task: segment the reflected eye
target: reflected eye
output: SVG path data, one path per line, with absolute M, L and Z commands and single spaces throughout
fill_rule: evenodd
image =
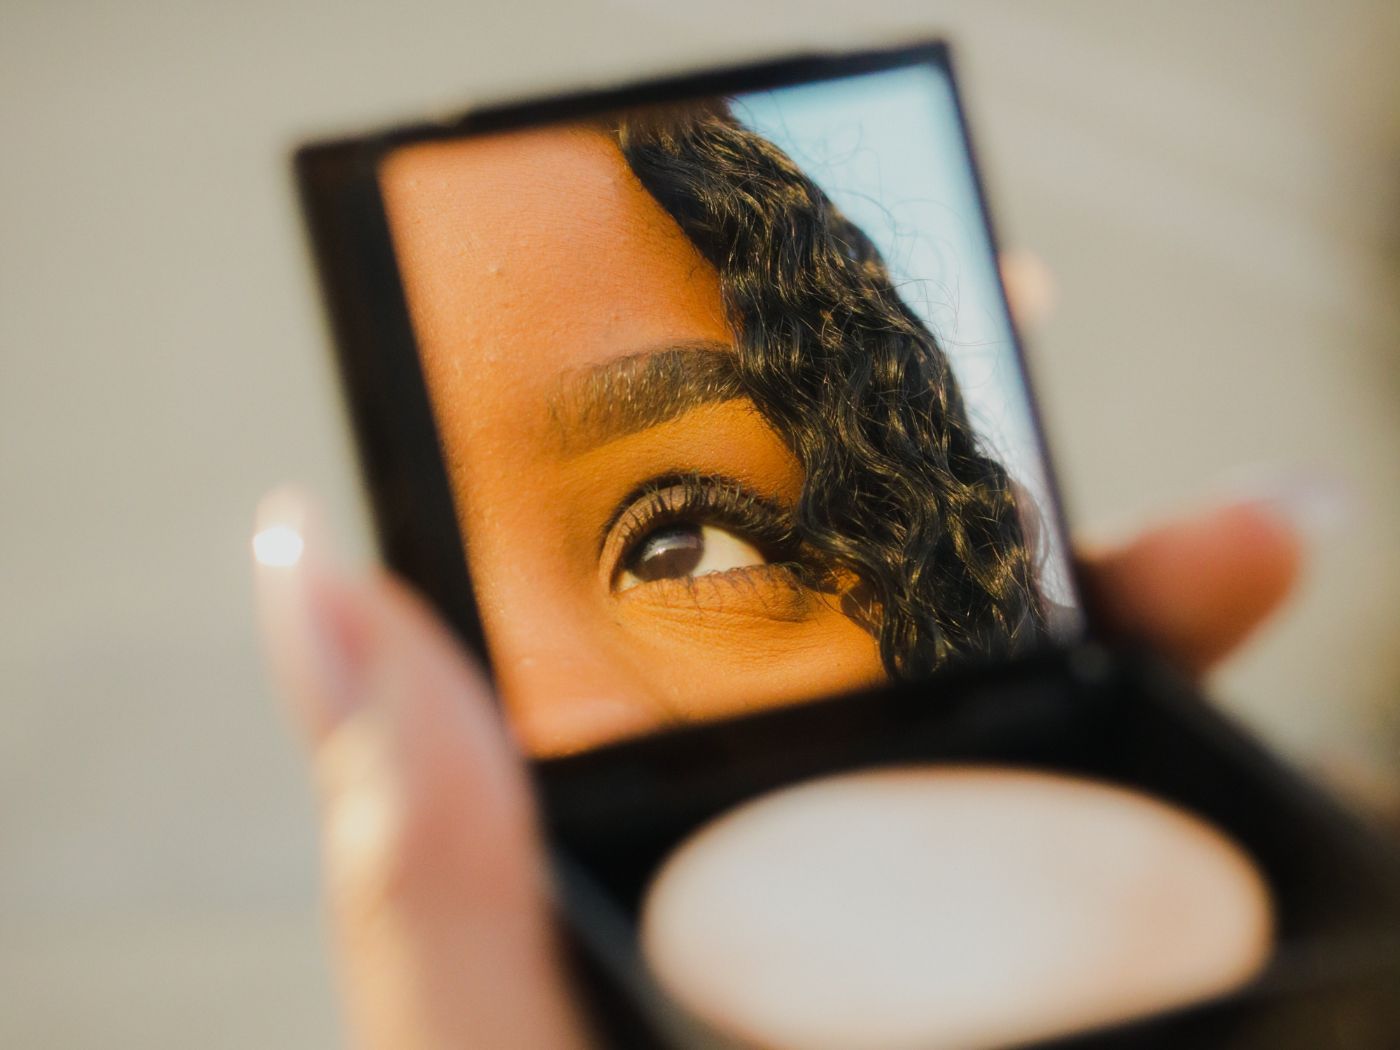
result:
M 676 522 L 653 530 L 632 546 L 623 559 L 616 589 L 622 591 L 641 584 L 660 580 L 693 577 L 751 566 L 766 564 L 767 560 L 757 547 L 720 526 L 690 522 Z
M 646 584 L 689 581 L 695 578 L 751 569 L 761 571 L 791 566 L 797 561 L 800 545 L 794 535 L 788 508 L 730 478 L 700 474 L 674 474 L 653 478 L 632 491 L 620 504 L 599 535 L 599 555 L 609 589 L 615 594 Z

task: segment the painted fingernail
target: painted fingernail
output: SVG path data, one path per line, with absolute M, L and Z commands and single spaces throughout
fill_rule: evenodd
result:
M 315 503 L 301 490 L 288 485 L 271 492 L 259 503 L 252 542 L 259 616 L 263 645 L 274 678 L 313 740 L 325 735 L 356 703 L 361 627 L 358 623 L 352 585 L 341 579 L 329 559 L 324 532 Z
M 1266 466 L 1252 466 L 1234 471 L 1228 478 L 1228 488 L 1236 497 L 1258 505 L 1285 522 L 1304 539 L 1315 541 L 1344 531 L 1357 517 L 1357 500 L 1354 491 L 1344 480 L 1321 471 L 1298 471 Z
M 1026 249 L 1004 249 L 998 256 L 998 264 L 1011 308 L 1019 325 L 1025 328 L 1034 328 L 1046 322 L 1054 313 L 1057 297 L 1056 285 L 1052 272 L 1039 256 Z

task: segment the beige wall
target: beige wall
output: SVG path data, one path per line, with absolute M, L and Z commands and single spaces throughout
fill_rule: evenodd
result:
M 1264 461 L 1322 466 L 1354 483 L 1365 515 L 1319 559 L 1294 609 L 1219 678 L 1219 694 L 1298 758 L 1382 783 L 1400 774 L 1400 416 L 1400 8 L 1388 1 L 1119 3 L 1114 0 L 974 4 L 666 2 L 382 4 L 374 11 L 311 3 L 88 4 L 9 0 L 0 18 L 0 630 L 0 1046 L 305 1047 L 332 1043 L 336 1027 L 317 929 L 311 808 L 252 646 L 245 560 L 250 508 L 265 486 L 293 476 L 323 491 L 362 550 L 359 507 L 284 159 L 297 138 L 496 95 L 741 57 L 796 44 L 884 39 L 902 28 L 953 28 L 1007 240 L 1036 248 L 1058 275 L 1060 308 L 1033 348 L 1077 520 L 1117 524 L 1200 497 L 1233 466 Z

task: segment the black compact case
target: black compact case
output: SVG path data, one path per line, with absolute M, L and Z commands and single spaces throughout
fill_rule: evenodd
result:
M 1400 864 L 1392 848 L 1206 704 L 1195 687 L 1146 652 L 1099 640 L 1090 610 L 1087 638 L 1001 664 L 948 670 L 930 681 L 824 700 L 659 734 L 535 764 L 536 780 L 557 864 L 561 920 L 600 1035 L 617 1048 L 729 1046 L 668 1003 L 641 965 L 636 936 L 641 896 L 658 865 L 671 849 L 716 815 L 767 791 L 818 776 L 880 765 L 994 763 L 1083 775 L 1132 787 L 1195 812 L 1230 835 L 1254 857 L 1272 889 L 1277 925 L 1276 949 L 1266 970 L 1248 986 L 1223 998 L 1049 1044 L 1059 1048 L 1180 1047 L 1370 1050 L 1400 1049 Z M 377 181 L 380 160 L 399 145 L 592 116 L 627 106 L 760 89 L 923 63 L 950 66 L 944 45 L 933 43 L 876 52 L 807 57 L 523 104 L 488 108 L 438 123 L 306 146 L 295 157 L 302 203 L 330 317 L 381 548 L 389 566 L 422 590 L 469 644 L 484 649 L 450 492 Z
M 574 947 L 608 1009 L 599 1022 L 618 1046 L 729 1046 L 676 1014 L 647 978 L 635 948 L 640 899 L 652 874 L 668 852 L 709 819 L 768 791 L 825 774 L 884 765 L 989 763 L 1076 774 L 1131 787 L 1184 807 L 1226 831 L 1254 857 L 1269 883 L 1275 904 L 1276 946 L 1266 970 L 1246 987 L 1223 998 L 1039 1046 L 1061 1050 L 1209 1047 L 1269 1050 L 1381 1050 L 1400 1046 L 1400 862 L 1386 844 L 1207 705 L 1193 685 L 1149 654 L 1089 644 L 1004 666 L 944 675 L 936 682 L 835 699 L 635 741 L 538 765 L 539 781 L 552 840 L 558 845 L 564 912 Z

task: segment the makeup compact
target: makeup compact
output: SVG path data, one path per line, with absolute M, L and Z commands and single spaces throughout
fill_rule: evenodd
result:
M 531 760 L 555 862 L 560 927 L 601 1042 L 610 1046 L 878 1050 L 1015 1047 L 1397 1047 L 1400 1031 L 1400 864 L 1388 846 L 1209 706 L 1196 689 L 1151 654 L 1114 640 L 1082 600 L 946 48 L 931 42 L 879 52 L 812 56 L 507 105 L 302 148 L 296 169 L 383 552 L 388 565 L 422 590 L 491 668 L 507 721 Z

